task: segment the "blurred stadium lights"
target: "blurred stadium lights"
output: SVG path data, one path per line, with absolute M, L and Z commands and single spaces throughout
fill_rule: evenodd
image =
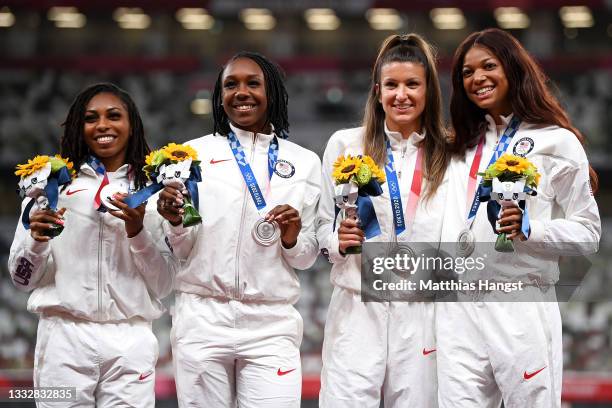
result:
M 340 20 L 335 13 L 333 9 L 327 8 L 311 8 L 304 11 L 304 17 L 307 23 L 308 27 L 312 30 L 336 30 L 340 25 Z
M 435 8 L 430 11 L 430 16 L 433 23 L 436 28 L 440 30 L 451 30 L 460 29 L 464 28 L 466 24 L 466 20 L 463 13 L 461 9 L 457 8 Z
M 134 8 L 120 7 L 115 10 L 113 14 L 113 18 L 117 21 L 120 27 L 124 29 L 145 29 L 149 27 L 151 20 L 149 16 L 140 8 Z
M 191 110 L 194 115 L 209 115 L 212 111 L 212 103 L 211 99 L 210 91 L 206 90 L 202 90 L 196 93 L 196 97 L 192 101 L 190 106 Z
M 501 28 L 506 29 L 524 29 L 529 27 L 530 21 L 529 17 L 518 7 L 499 7 L 494 10 L 494 14 L 498 24 Z
M 390 8 L 371 8 L 366 11 L 366 17 L 372 29 L 377 30 L 398 30 L 402 27 L 403 21 L 397 10 Z
M 0 10 L 0 27 L 11 27 L 15 22 L 15 17 L 8 7 L 2 7 Z
M 247 29 L 252 30 L 272 30 L 276 25 L 276 20 L 269 9 L 261 8 L 246 8 L 240 11 L 240 18 L 244 24 Z
M 212 109 L 212 104 L 210 99 L 194 99 L 191 103 L 191 110 L 193 114 L 198 115 L 207 115 L 211 113 Z
M 87 20 L 84 14 L 80 13 L 76 7 L 51 7 L 48 12 L 47 16 L 49 20 L 54 22 L 56 27 L 61 28 L 81 28 L 85 26 Z
M 559 10 L 559 14 L 563 23 L 566 28 L 585 28 L 592 27 L 594 24 L 593 16 L 590 10 L 587 6 L 564 6 Z
M 214 26 L 215 20 L 205 9 L 201 8 L 180 8 L 176 13 L 176 18 L 182 25 L 185 29 L 194 30 L 206 30 L 210 29 Z
M 326 92 L 326 97 L 329 102 L 334 104 L 338 104 L 343 101 L 344 95 L 342 89 L 337 86 L 334 86 L 329 88 Z

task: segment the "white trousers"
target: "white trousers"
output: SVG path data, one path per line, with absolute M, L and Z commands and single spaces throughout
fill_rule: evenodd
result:
M 562 354 L 562 336 L 560 312 L 557 302 L 466 302 L 436 303 L 436 325 L 439 391 L 439 408 L 498 408 L 503 398 L 505 408 L 521 408 L 530 407 L 561 408 Z
M 323 365 L 319 403 L 322 408 L 379 408 L 382 394 L 385 407 L 437 408 L 436 347 L 434 337 L 434 304 L 426 302 L 361 302 L 361 295 L 335 286 L 328 311 L 323 348 Z
M 76 387 L 76 401 L 49 402 L 37 401 L 37 407 L 152 407 L 155 403 L 154 389 L 155 379 L 155 367 L 158 355 L 157 339 L 151 330 L 151 324 L 143 321 L 115 323 L 98 323 L 86 321 L 73 320 L 68 317 L 50 316 L 41 316 L 38 327 L 35 353 L 34 380 L 34 387 Z
M 302 318 L 291 304 L 262 304 L 244 303 L 232 300 L 222 300 L 184 293 L 177 293 L 171 338 L 172 343 L 177 394 L 180 407 L 225 407 L 300 408 L 302 378 L 299 349 L 302 338 L 303 327 Z

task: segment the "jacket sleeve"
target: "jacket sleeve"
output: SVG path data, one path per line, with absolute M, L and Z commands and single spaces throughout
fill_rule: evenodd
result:
M 568 147 L 564 150 L 567 154 L 556 160 L 560 161 L 550 176 L 550 181 L 556 205 L 562 210 L 564 217 L 556 218 L 549 220 L 530 220 L 531 234 L 526 242 L 531 250 L 542 254 L 559 255 L 587 255 L 598 251 L 601 232 L 601 223 L 597 204 L 593 196 L 589 179 L 589 165 L 584 150 L 576 138 L 572 137 L 568 143 Z
M 178 226 L 174 226 L 166 220 L 163 220 L 162 225 L 164 236 L 164 241 L 176 258 L 180 261 L 185 261 L 190 255 L 195 243 L 199 229 L 201 224 L 185 228 L 180 223 Z
M 163 231 L 162 224 L 163 219 L 156 211 L 156 200 L 151 199 L 147 206 L 144 221 L 144 226 L 140 233 L 133 237 L 128 239 L 133 259 L 149 290 L 159 299 L 166 297 L 172 291 L 178 263 L 166 241 Z
M 339 252 L 339 244 L 337 230 L 340 221 L 339 216 L 334 229 L 334 222 L 336 218 L 335 201 L 335 186 L 332 175 L 333 169 L 333 164 L 339 155 L 344 153 L 340 147 L 338 135 L 336 132 L 329 140 L 323 156 L 321 182 L 321 197 L 318 209 L 316 225 L 316 232 L 321 252 L 328 257 L 329 262 L 334 263 L 346 262 L 346 257 Z
M 285 248 L 281 245 L 283 258 L 292 268 L 303 270 L 312 266 L 316 260 L 319 253 L 315 230 L 315 221 L 320 194 L 321 182 L 321 163 L 319 157 L 312 153 L 310 172 L 306 181 L 307 184 L 301 216 L 302 227 L 295 246 L 289 249 Z
M 20 216 L 10 250 L 8 265 L 10 275 L 13 283 L 19 290 L 26 291 L 30 291 L 38 287 L 48 270 L 52 268 L 51 255 L 51 246 L 50 242 L 41 242 L 34 240 L 31 236 L 30 231 L 25 229 L 21 221 L 21 216 Z M 22 214 L 29 199 L 29 197 L 22 202 Z

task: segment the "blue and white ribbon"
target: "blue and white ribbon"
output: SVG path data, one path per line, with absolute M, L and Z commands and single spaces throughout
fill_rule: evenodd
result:
M 394 220 L 395 234 L 400 235 L 406 228 L 401 197 L 401 193 L 399 183 L 394 165 L 394 160 L 390 142 L 388 138 L 386 140 L 386 146 L 388 161 L 385 167 L 386 176 L 389 190 L 393 220 Z
M 497 160 L 507 149 L 514 135 L 520 127 L 521 121 L 515 114 L 506 128 L 497 145 L 486 168 L 487 168 Z M 476 190 L 467 219 L 467 228 L 469 228 L 475 219 L 477 213 L 481 202 L 488 201 L 481 198 L 485 195 L 490 195 L 490 189 L 487 194 L 485 190 L 484 192 L 483 179 Z
M 246 158 L 244 150 L 235 134 L 231 131 L 228 136 L 228 142 L 242 175 L 248 190 L 258 211 L 260 211 L 266 207 L 266 203 L 265 198 L 258 184 L 255 176 Z M 271 180 L 278 157 L 279 151 L 278 139 L 275 135 L 271 140 L 268 152 L 268 168 L 269 180 Z

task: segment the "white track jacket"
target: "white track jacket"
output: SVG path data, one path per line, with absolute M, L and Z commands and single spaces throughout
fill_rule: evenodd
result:
M 226 137 L 221 135 L 211 134 L 186 143 L 197 150 L 202 170 L 202 180 L 199 184 L 199 210 L 203 223 L 192 227 L 172 226 L 166 221 L 164 225 L 169 242 L 175 254 L 182 262 L 176 280 L 175 289 L 180 292 L 191 293 L 206 297 L 213 297 L 251 302 L 295 304 L 300 296 L 299 280 L 293 269 L 307 269 L 315 262 L 318 252 L 314 222 L 320 191 L 320 160 L 315 153 L 287 140 L 278 138 L 279 145 L 278 158 L 272 178 L 268 177 L 268 148 L 273 135 L 254 133 L 232 127 L 241 145 L 266 201 L 267 207 L 259 213 L 250 195 Z M 295 246 L 289 249 L 283 247 L 280 240 L 268 247 L 258 245 L 252 238 L 251 231 L 255 222 L 275 206 L 288 204 L 297 210 L 301 216 L 302 228 Z
M 601 230 L 601 226 L 598 208 L 592 193 L 589 180 L 589 165 L 584 149 L 575 135 L 568 130 L 554 126 L 535 125 L 522 122 L 507 148 L 506 153 L 522 156 L 531 161 L 537 168 L 541 176 L 536 197 L 527 197 L 526 202 L 530 223 L 531 233 L 527 241 L 514 240 L 515 253 L 488 252 L 495 254 L 495 259 L 489 259 L 484 272 L 471 271 L 470 276 L 466 276 L 467 280 L 488 279 L 499 281 L 520 281 L 537 286 L 554 284 L 559 278 L 558 258 L 562 255 L 585 255 L 597 252 Z M 468 206 L 466 196 L 469 171 L 475 155 L 476 147 L 467 151 L 465 159 L 454 159 L 449 169 L 449 201 L 453 204 L 446 207 L 442 237 L 442 241 L 451 242 L 456 241 L 458 234 L 465 226 Z M 503 126 L 497 128 L 492 118 L 487 114 L 488 127 L 479 172 L 484 172 L 495 148 L 497 139 L 510 121 L 511 115 L 503 118 Z M 496 237 L 487 218 L 487 203 L 483 202 L 480 206 L 472 228 L 479 243 L 491 242 L 491 248 Z
M 332 285 L 358 292 L 361 288 L 361 256 L 342 256 L 339 252 L 337 230 L 342 219 L 339 215 L 334 230 L 335 206 L 335 185 L 332 175 L 334 162 L 341 155 L 363 155 L 363 127 L 335 131 L 328 142 L 323 159 L 323 169 L 322 192 L 318 215 L 317 235 L 321 250 L 327 253 L 332 264 L 331 279 Z M 389 131 L 385 126 L 385 131 L 390 140 L 394 158 L 394 164 L 400 186 L 402 205 L 404 209 L 406 230 L 396 239 L 401 242 L 414 242 L 435 244 L 439 243 L 442 226 L 447 184 L 445 179 L 431 199 L 423 201 L 423 196 L 427 183 L 424 178 L 421 194 L 414 219 L 409 219 L 405 211 L 408 201 L 413 174 L 415 167 L 419 141 L 420 143 L 425 136 L 414 132 L 408 139 L 402 139 L 401 133 Z M 371 198 L 381 230 L 380 236 L 371 238 L 368 242 L 395 242 L 395 233 L 388 186 L 386 182 L 382 187 L 383 191 L 382 195 Z
M 133 238 L 127 238 L 123 221 L 108 213 L 98 212 L 94 207 L 94 198 L 102 180 L 88 164 L 83 164 L 76 179 L 59 194 L 58 208 L 65 207 L 65 227 L 61 234 L 48 242 L 35 241 L 19 220 L 10 252 L 9 269 L 13 283 L 19 290 L 32 291 L 28 303 L 28 310 L 35 313 L 68 314 L 76 318 L 99 322 L 117 322 L 135 318 L 150 321 L 159 317 L 165 310 L 159 300 L 172 291 L 172 263 L 170 253 L 165 246 L 159 248 L 155 245 L 164 232 L 153 229 L 155 225 L 159 226 L 158 215 L 154 208 L 147 208 L 144 229 Z M 124 165 L 115 172 L 108 173 L 110 183 L 116 180 L 128 184 L 128 165 Z M 24 201 L 22 208 L 28 202 L 29 198 Z

